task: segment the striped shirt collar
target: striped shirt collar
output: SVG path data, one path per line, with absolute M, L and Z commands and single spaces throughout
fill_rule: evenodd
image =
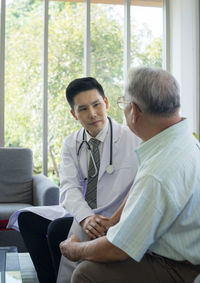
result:
M 136 150 L 136 152 L 138 160 L 139 165 L 140 165 L 158 152 L 161 147 L 165 147 L 168 143 L 173 143 L 174 139 L 179 139 L 177 138 L 183 139 L 185 134 L 187 133 L 187 135 L 189 130 L 188 128 L 188 124 L 186 118 L 178 123 L 175 124 L 169 127 L 153 137 L 147 141 L 139 145 L 139 146 Z

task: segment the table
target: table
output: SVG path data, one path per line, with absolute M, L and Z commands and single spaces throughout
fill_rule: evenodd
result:
M 16 247 L 0 247 L 0 283 L 22 283 L 21 273 L 20 269 L 19 260 L 17 249 Z

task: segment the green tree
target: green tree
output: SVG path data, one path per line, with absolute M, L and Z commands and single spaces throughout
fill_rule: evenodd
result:
M 42 156 L 42 97 L 41 88 L 42 44 L 42 4 L 40 0 L 19 0 L 10 2 L 7 8 L 6 53 L 6 134 L 5 138 L 7 146 L 27 146 L 33 150 L 35 170 L 41 172 Z M 60 150 L 64 137 L 80 127 L 76 120 L 72 118 L 65 96 L 65 88 L 72 79 L 83 76 L 83 52 L 84 30 L 84 7 L 82 3 L 56 2 L 50 1 L 49 10 L 48 88 L 49 128 L 49 172 L 55 172 L 54 160 L 58 165 L 60 161 Z M 92 76 L 96 77 L 102 84 L 109 99 L 110 105 L 108 113 L 119 122 L 123 122 L 123 114 L 116 105 L 117 97 L 123 95 L 123 38 L 122 25 L 118 19 L 110 15 L 110 11 L 104 6 L 92 5 L 92 12 L 94 16 L 91 22 L 91 54 L 92 64 L 91 68 Z M 139 63 L 145 65 L 161 67 L 162 42 L 160 38 L 153 38 L 151 33 L 146 26 L 141 32 L 132 35 L 131 41 L 133 65 Z M 142 42 L 145 35 L 147 43 Z

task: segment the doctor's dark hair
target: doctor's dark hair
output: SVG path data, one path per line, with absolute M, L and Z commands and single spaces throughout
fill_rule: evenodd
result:
M 76 79 L 69 83 L 69 84 L 66 89 L 66 97 L 68 102 L 72 109 L 73 111 L 74 107 L 74 97 L 81 92 L 96 89 L 103 98 L 105 98 L 105 96 L 104 91 L 102 87 L 96 79 L 92 77 L 82 77 L 84 78 L 80 78 Z
M 137 104 L 142 111 L 152 115 L 163 116 L 170 116 L 174 114 L 180 107 L 180 100 L 179 87 L 177 82 L 173 76 L 168 72 L 164 70 L 160 69 L 144 67 L 137 68 L 133 68 L 129 70 L 127 84 L 126 88 L 126 92 L 134 103 Z

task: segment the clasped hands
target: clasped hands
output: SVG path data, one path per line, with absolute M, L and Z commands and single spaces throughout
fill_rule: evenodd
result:
M 108 230 L 110 226 L 114 225 L 112 218 L 108 218 L 104 216 L 97 214 L 90 216 L 81 221 L 80 224 L 82 227 L 84 231 L 88 236 L 88 240 L 90 240 L 101 237 L 105 235 L 106 235 L 107 231 Z
M 88 240 L 92 240 L 103 236 L 106 235 L 107 231 L 110 227 L 114 225 L 114 223 L 112 218 L 108 218 L 104 216 L 96 214 L 88 217 L 81 221 L 80 224 L 85 232 L 88 236 Z M 81 249 L 80 248 L 82 244 L 79 239 L 76 235 L 72 235 L 71 237 L 60 243 L 60 248 L 62 255 L 66 257 L 70 260 L 73 261 L 77 261 L 82 259 Z

